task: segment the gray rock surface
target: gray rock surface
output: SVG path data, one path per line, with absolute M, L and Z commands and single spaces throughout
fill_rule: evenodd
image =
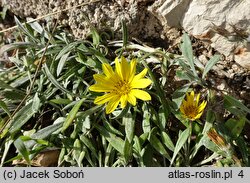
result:
M 211 41 L 211 46 L 221 53 L 233 60 L 235 57 L 235 61 L 242 66 L 250 70 L 250 54 L 249 46 L 247 46 L 246 39 L 250 34 L 250 0 L 191 0 L 171 0 L 161 1 L 159 0 L 157 5 L 154 5 L 154 11 L 161 21 L 166 23 L 170 26 L 178 27 L 182 27 L 186 31 L 197 38 L 207 41 Z M 244 55 L 237 53 L 238 49 L 244 50 Z
M 115 36 L 121 37 L 121 18 L 126 20 L 129 32 L 129 36 L 153 42 L 165 41 L 167 39 L 169 27 L 183 28 L 187 32 L 197 38 L 210 43 L 213 48 L 226 56 L 230 60 L 234 60 L 241 66 L 250 70 L 250 47 L 247 39 L 250 34 L 250 0 L 159 0 L 100 0 L 100 2 L 94 3 L 67 11 L 53 17 L 59 19 L 59 23 L 68 27 L 77 38 L 82 38 L 89 34 L 90 30 L 89 24 L 84 20 L 86 15 L 92 24 L 99 29 L 110 29 L 115 32 Z M 36 18 L 45 15 L 49 13 L 58 11 L 78 5 L 84 2 L 83 0 L 0 0 L 1 4 L 8 6 L 11 11 L 17 15 L 23 17 L 31 17 Z
M 85 17 L 87 17 L 93 26 L 99 29 L 111 29 L 118 37 L 121 33 L 121 20 L 124 19 L 127 23 L 129 34 L 132 38 L 133 37 L 145 39 L 149 38 L 153 39 L 156 38 L 160 38 L 162 27 L 159 21 L 156 17 L 151 15 L 151 12 L 147 10 L 146 3 L 152 3 L 152 0 L 139 0 L 135 1 L 127 0 L 100 0 L 100 2 L 90 3 L 87 5 L 72 9 L 70 11 L 66 11 L 52 17 L 56 19 L 59 19 L 59 23 L 67 27 L 71 30 L 75 37 L 79 38 L 83 38 L 90 33 L 90 28 L 89 23 L 85 21 Z M 79 5 L 85 2 L 90 2 L 92 1 L 74 0 L 7 0 L 0 0 L 3 4 L 8 6 L 11 11 L 15 14 L 21 17 L 30 17 L 35 18 L 54 12 L 60 11 L 64 9 Z

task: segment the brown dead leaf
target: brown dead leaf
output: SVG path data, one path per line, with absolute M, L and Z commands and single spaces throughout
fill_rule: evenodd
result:
M 42 167 L 46 167 L 57 166 L 58 159 L 60 151 L 57 149 L 53 150 L 46 150 L 42 152 L 39 153 L 36 157 L 31 160 L 31 165 L 33 166 Z M 27 162 L 23 159 L 19 160 L 15 160 L 11 163 L 14 165 L 27 165 Z

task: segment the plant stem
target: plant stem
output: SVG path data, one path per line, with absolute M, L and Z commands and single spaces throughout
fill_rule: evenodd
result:
M 191 142 L 192 130 L 192 121 L 189 120 L 189 126 L 190 130 L 188 131 L 190 132 L 188 140 L 187 148 L 187 152 L 186 165 L 189 166 L 190 166 L 190 159 L 191 161 L 190 157 L 191 151 L 190 153 L 191 149 L 190 146 Z

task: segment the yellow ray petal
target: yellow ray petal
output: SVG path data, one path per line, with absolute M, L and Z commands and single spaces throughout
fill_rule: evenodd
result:
M 113 83 L 112 80 L 111 80 L 104 75 L 102 74 L 94 74 L 93 76 L 97 83 L 101 83 L 101 84 L 105 83 L 111 85 Z
M 115 70 L 118 75 L 122 80 L 123 78 L 122 73 L 121 62 L 120 64 L 119 60 L 117 56 L 115 59 Z
M 203 112 L 199 113 L 195 116 L 193 120 L 199 119 L 201 117 L 202 113 Z
M 120 98 L 118 97 L 117 97 L 113 98 L 113 99 L 109 101 L 108 105 L 106 107 L 106 113 L 108 114 L 113 112 L 117 107 L 120 101 Z
M 128 80 L 130 73 L 130 65 L 129 65 L 127 60 L 122 56 L 121 59 L 121 69 L 122 73 L 121 71 L 122 75 L 122 79 L 126 81 L 128 81 Z
M 136 70 L 136 66 L 137 62 L 136 59 L 132 59 L 130 63 L 130 78 L 134 78 Z
M 101 105 L 111 100 L 115 97 L 118 97 L 112 93 L 107 93 L 109 94 L 105 94 L 102 96 L 98 96 L 94 101 L 95 104 L 100 105 Z
M 103 65 L 102 63 L 102 68 L 105 75 L 109 78 L 113 75 L 114 75 L 114 72 L 112 68 L 109 64 L 104 63 Z
M 124 108 L 127 104 L 128 98 L 127 100 L 128 96 L 126 95 L 122 95 L 120 99 L 121 104 L 121 108 Z
M 136 80 L 132 80 L 131 85 L 132 88 L 145 88 L 151 84 L 153 82 L 149 79 L 144 78 L 142 79 Z
M 136 104 L 136 97 L 133 95 L 129 93 L 128 95 L 128 99 L 127 97 L 129 103 L 133 105 L 134 107 Z
M 151 100 L 151 96 L 146 92 L 142 90 L 134 89 L 132 89 L 130 93 L 130 94 L 135 96 L 135 97 L 145 101 L 150 100 Z
M 134 77 L 134 80 L 138 80 L 144 77 L 147 73 L 147 68 L 146 68 Z
M 199 104 L 200 94 L 199 92 L 198 95 L 196 97 L 196 106 L 200 105 Z
M 93 84 L 95 85 L 91 85 L 89 88 L 90 91 L 99 92 L 111 92 L 113 90 L 113 86 L 102 84 Z
M 199 105 L 198 110 L 198 112 L 202 112 L 205 108 L 207 103 L 208 102 L 204 101 Z

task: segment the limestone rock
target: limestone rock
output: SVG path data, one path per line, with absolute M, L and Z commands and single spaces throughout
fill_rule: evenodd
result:
M 248 69 L 249 71 L 250 69 L 250 44 L 247 44 L 247 46 L 239 49 L 235 54 L 235 61 L 240 65 L 243 67 Z
M 236 49 L 241 48 L 245 48 L 249 50 L 244 46 L 246 42 L 246 38 L 250 35 L 250 0 L 243 1 L 245 0 L 234 1 L 236 0 L 191 0 L 193 1 L 185 0 L 159 0 L 155 3 L 153 11 L 155 12 L 155 14 L 162 22 L 175 27 L 181 27 L 190 34 L 197 38 L 212 42 L 211 46 L 215 48 L 216 50 L 232 59 L 234 58 L 234 54 Z M 245 54 L 240 56 L 236 55 L 235 57 L 236 61 L 241 63 L 242 66 L 250 65 L 250 60 L 248 56 L 249 51 L 245 51 Z
M 105 30 L 109 29 L 115 33 L 115 36 L 121 38 L 121 18 L 126 20 L 128 28 L 129 36 L 156 43 L 158 47 L 160 42 L 167 44 L 168 34 L 169 27 L 183 28 L 187 32 L 195 37 L 210 43 L 212 47 L 224 55 L 230 60 L 234 59 L 241 65 L 248 68 L 250 61 L 249 57 L 250 49 L 246 47 L 247 38 L 250 39 L 250 0 L 172 0 L 100 0 L 99 2 L 86 5 L 59 14 L 53 18 L 59 20 L 59 24 L 64 25 L 69 28 L 75 37 L 83 38 L 90 33 L 90 27 L 84 17 L 88 17 L 91 24 L 99 29 Z M 76 0 L 0 0 L 2 5 L 7 5 L 12 12 L 18 16 L 36 18 L 50 13 L 55 12 L 78 5 L 84 2 L 90 2 L 92 1 Z M 237 53 L 238 49 L 244 49 L 244 55 Z
M 85 38 L 89 34 L 90 30 L 89 23 L 85 19 L 86 16 L 93 26 L 98 29 L 105 30 L 110 30 L 114 32 L 116 36 L 121 38 L 121 20 L 124 19 L 127 23 L 129 34 L 129 36 L 144 39 L 149 39 L 160 38 L 162 26 L 157 18 L 151 14 L 151 12 L 147 10 L 147 4 L 152 4 L 154 0 L 100 0 L 99 2 L 91 3 L 91 1 L 77 0 L 5 0 L 0 0 L 3 4 L 8 6 L 11 11 L 18 16 L 27 18 L 28 17 L 36 18 L 53 12 L 57 12 L 62 10 L 68 8 L 82 4 L 84 2 L 88 2 L 89 4 L 60 13 L 57 15 L 53 16 L 54 19 L 58 19 L 60 24 L 68 27 L 76 38 Z

